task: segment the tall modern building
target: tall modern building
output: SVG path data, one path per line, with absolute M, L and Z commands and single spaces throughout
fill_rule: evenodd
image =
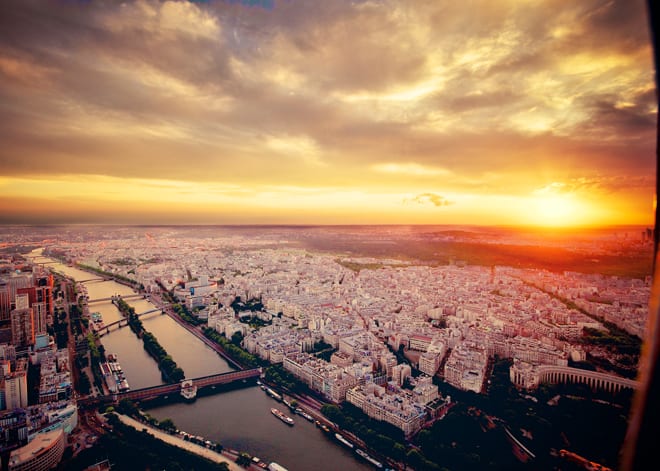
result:
M 29 305 L 29 299 L 27 294 L 21 294 L 16 296 L 16 308 L 11 311 L 11 322 L 12 344 L 17 347 L 26 347 L 35 344 L 35 326 L 33 310 Z
M 18 372 L 11 373 L 5 377 L 5 402 L 7 410 L 12 410 L 18 408 L 24 408 L 28 406 L 28 399 L 27 376 L 26 371 L 16 371 Z
M 11 306 L 12 303 L 11 288 L 8 282 L 4 280 L 0 280 L 0 321 L 4 320 L 8 320 L 10 318 Z
M 53 275 L 47 275 L 36 277 L 31 273 L 24 273 L 20 274 L 12 274 L 0 280 L 0 321 L 10 319 L 11 315 L 11 311 L 14 307 L 16 297 L 21 294 L 28 294 L 29 306 L 35 303 L 45 303 L 46 315 L 48 320 L 52 319 L 54 312 L 53 298 L 52 294 L 54 285 L 54 279 Z
M 54 281 L 52 275 L 39 277 L 35 281 L 34 286 L 17 288 L 16 292 L 16 296 L 24 295 L 28 295 L 29 307 L 33 310 L 34 330 L 36 335 L 47 333 L 47 326 L 53 323 L 54 310 L 53 295 L 53 291 Z M 18 309 L 18 305 L 15 307 Z
M 35 337 L 36 336 L 47 333 L 47 327 L 50 319 L 51 323 L 53 318 L 48 316 L 48 309 L 46 303 L 36 303 L 32 305 L 34 328 Z
M 10 276 L 6 281 L 9 287 L 10 294 L 10 298 L 13 300 L 16 296 L 18 289 L 23 288 L 28 288 L 34 285 L 33 281 L 33 277 L 31 273 L 29 274 L 23 274 Z

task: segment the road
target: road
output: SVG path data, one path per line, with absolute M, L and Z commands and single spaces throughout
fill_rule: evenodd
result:
M 117 414 L 119 418 L 123 423 L 132 427 L 138 430 L 146 430 L 155 437 L 169 444 L 186 450 L 208 459 L 217 463 L 226 463 L 231 471 L 241 471 L 245 469 L 238 465 L 228 457 L 204 447 L 185 440 L 176 435 L 172 435 L 138 421 L 122 414 Z

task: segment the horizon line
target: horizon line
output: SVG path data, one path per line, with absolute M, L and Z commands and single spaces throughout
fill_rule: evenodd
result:
M 550 226 L 527 224 L 496 224 L 460 223 L 372 223 L 361 224 L 349 223 L 344 224 L 322 223 L 309 223 L 305 224 L 297 223 L 178 223 L 155 223 L 151 224 L 129 223 L 102 223 L 98 222 L 76 223 L 63 222 L 59 223 L 6 223 L 0 222 L 0 226 L 9 227 L 50 227 L 73 226 L 135 227 L 261 227 L 265 228 L 274 227 L 403 227 L 407 226 L 420 227 L 460 227 L 528 229 L 550 231 L 562 231 L 582 229 L 598 229 L 642 227 L 655 228 L 655 223 L 644 224 L 642 223 L 620 224 Z

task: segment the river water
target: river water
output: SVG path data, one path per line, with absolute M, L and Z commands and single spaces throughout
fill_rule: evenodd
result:
M 267 462 L 274 461 L 293 471 L 317 470 L 322 471 L 351 470 L 365 471 L 373 468 L 300 416 L 294 416 L 295 424 L 291 428 L 270 414 L 270 407 L 278 407 L 287 413 L 286 408 L 269 397 L 258 387 L 248 387 L 197 398 L 193 403 L 174 403 L 149 409 L 149 414 L 158 419 L 171 418 L 179 429 L 220 443 L 224 446 L 246 452 Z M 168 316 L 156 313 L 142 319 L 145 329 L 153 333 L 160 343 L 190 378 L 232 371 L 232 367 L 215 352 Z M 107 353 L 116 354 L 132 390 L 163 383 L 156 362 L 143 350 L 142 343 L 128 327 L 112 331 L 101 339 Z M 112 281 L 94 281 L 84 283 L 90 300 L 109 297 L 116 294 L 126 296 L 134 293 L 131 288 Z M 108 301 L 89 303 L 89 312 L 100 312 L 106 325 L 122 317 L 114 304 Z M 77 280 L 93 278 L 89 273 L 56 262 L 48 267 Z M 152 303 L 144 299 L 126 300 L 139 313 L 154 308 Z M 36 262 L 53 261 L 40 256 Z

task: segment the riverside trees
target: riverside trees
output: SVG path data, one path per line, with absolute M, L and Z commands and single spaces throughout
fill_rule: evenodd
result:
M 164 380 L 170 383 L 177 383 L 185 378 L 185 373 L 176 363 L 158 341 L 154 335 L 146 330 L 135 312 L 134 308 L 130 307 L 124 300 L 118 299 L 116 302 L 117 306 L 124 316 L 127 317 L 129 326 L 138 337 L 142 339 L 144 348 L 157 362 L 162 376 Z

